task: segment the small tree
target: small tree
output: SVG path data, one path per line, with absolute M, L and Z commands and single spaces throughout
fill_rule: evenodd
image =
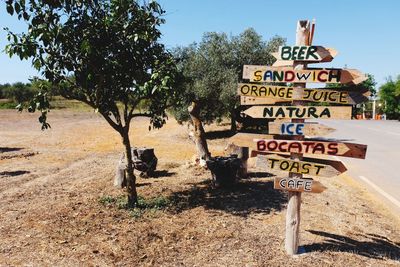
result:
M 39 0 L 7 0 L 7 13 L 14 14 L 27 23 L 28 27 L 26 33 L 16 34 L 8 30 L 8 43 L 6 50 L 10 56 L 17 55 L 22 59 L 32 58 L 32 65 L 42 73 L 53 85 L 57 86 L 60 94 L 64 97 L 84 102 L 99 112 L 115 131 L 120 134 L 125 150 L 127 161 L 127 178 L 128 206 L 137 204 L 136 180 L 134 175 L 129 132 L 132 118 L 139 116 L 148 116 L 153 127 L 160 128 L 166 121 L 166 110 L 176 93 L 172 88 L 175 72 L 175 66 L 172 57 L 158 41 L 161 34 L 158 28 L 165 21 L 160 17 L 164 12 L 156 2 L 139 4 L 136 0 L 107 0 L 103 1 L 91 0 L 86 1 L 64 0 L 43 1 Z M 47 128 L 46 116 L 49 106 L 46 93 L 40 92 L 30 104 L 31 111 L 38 110 L 42 111 L 41 120 L 44 128 Z M 140 112 L 136 109 L 139 105 L 144 108 Z
M 383 84 L 379 89 L 379 94 L 381 101 L 384 101 L 384 111 L 387 116 L 387 118 L 392 119 L 400 119 L 400 76 L 398 76 L 396 80 L 389 78 L 386 83 Z

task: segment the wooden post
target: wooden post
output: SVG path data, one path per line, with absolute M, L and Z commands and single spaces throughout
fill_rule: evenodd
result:
M 194 139 L 197 149 L 199 160 L 200 166 L 205 167 L 206 165 L 206 161 L 210 159 L 210 154 L 208 149 L 207 142 L 205 137 L 205 133 L 200 116 L 200 107 L 198 103 L 196 102 L 192 102 L 192 103 L 188 108 L 189 113 L 193 123 L 194 129 Z
M 288 200 L 286 220 L 286 229 L 285 248 L 288 255 L 293 255 L 298 253 L 299 239 L 300 218 L 301 198 L 301 192 L 292 192 L 288 191 Z M 296 41 L 296 45 L 311 45 L 309 41 L 310 35 L 310 24 L 308 20 L 303 20 L 297 22 Z M 302 160 L 302 154 L 296 153 L 291 153 L 291 160 Z M 294 64 L 294 68 L 299 70 L 307 68 L 305 64 L 300 64 L 295 61 Z M 290 172 L 289 176 L 293 178 L 302 178 L 302 174 L 299 174 Z M 307 84 L 303 83 L 297 83 L 293 86 L 300 88 L 305 88 Z M 303 123 L 305 119 L 292 119 L 292 123 Z M 304 140 L 304 136 L 294 136 L 292 140 Z M 293 105 L 303 105 L 302 101 L 293 101 Z

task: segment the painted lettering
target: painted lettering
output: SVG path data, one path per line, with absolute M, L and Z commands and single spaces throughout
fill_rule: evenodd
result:
M 297 124 L 296 127 L 296 134 L 299 135 L 303 135 L 304 133 L 303 134 L 303 129 L 305 125 L 306 124 Z
M 285 80 L 286 82 L 290 82 L 294 81 L 295 77 L 295 73 L 294 72 L 289 70 L 290 71 L 286 71 L 285 74 Z
M 309 174 L 310 172 L 310 167 L 311 167 L 313 166 L 309 163 L 303 163 L 302 168 L 303 169 L 302 174 Z
M 293 123 L 289 123 L 291 124 L 287 124 L 286 129 L 287 127 L 287 132 L 289 135 L 293 135 L 295 133 L 290 129 L 295 126 L 294 125 Z
M 328 151 L 327 153 L 331 155 L 336 155 L 338 152 L 338 143 L 329 143 L 328 146 Z
M 298 80 L 302 81 L 301 80 L 307 81 L 311 74 L 311 72 L 305 73 L 304 72 L 302 73 L 298 72 L 297 75 Z
M 261 81 L 262 79 L 262 74 L 261 76 L 262 72 L 261 70 L 257 70 L 259 71 L 255 71 L 254 74 L 254 81 Z
M 324 165 L 320 165 L 316 164 L 313 166 L 317 169 L 316 170 L 315 174 L 318 175 L 319 175 L 320 171 L 326 167 Z
M 260 140 L 258 141 L 257 142 L 257 150 L 260 151 L 264 151 L 266 150 L 266 146 L 265 141 L 261 140 Z
M 318 49 L 316 46 L 310 46 L 307 51 L 306 58 L 306 59 L 310 59 L 312 58 L 316 60 L 318 60 L 321 58 L 316 53 Z
M 305 60 L 306 58 L 305 59 L 306 52 L 308 48 L 305 46 L 303 46 L 299 48 L 299 50 L 297 58 L 299 60 Z
M 322 78 L 322 75 L 328 75 L 328 71 L 323 70 L 319 72 L 318 72 L 317 76 L 317 80 L 320 82 L 326 82 L 327 80 L 327 78 Z
M 274 115 L 274 107 L 272 106 L 270 107 L 265 107 L 263 113 L 263 117 L 273 117 Z
M 331 83 L 333 81 L 337 82 L 340 82 L 341 74 L 341 70 L 330 70 L 329 73 L 328 79 Z
M 279 182 L 281 188 L 286 188 L 286 180 L 288 179 L 281 179 Z
M 320 115 L 319 116 L 321 119 L 324 115 L 325 116 L 328 118 L 332 117 L 331 116 L 329 108 L 324 108 Z
M 241 94 L 246 95 L 249 93 L 250 89 L 251 88 L 247 85 L 243 85 L 242 87 L 241 85 L 240 91 L 241 89 Z
M 307 191 L 311 191 L 312 185 L 312 181 L 311 180 L 309 181 L 305 181 L 304 190 Z
M 281 59 L 286 60 L 290 60 L 291 58 L 291 47 L 289 46 L 283 46 L 281 49 L 281 56 L 280 54 Z

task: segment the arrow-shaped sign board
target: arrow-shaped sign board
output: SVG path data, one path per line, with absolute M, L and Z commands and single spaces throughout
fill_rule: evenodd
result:
M 272 170 L 279 171 L 285 171 L 313 176 L 333 177 L 341 174 L 342 172 L 332 166 L 323 164 L 304 161 L 298 161 L 282 158 L 284 157 L 279 157 L 275 155 L 258 155 L 257 157 L 256 166 L 266 171 Z
M 333 59 L 338 53 L 335 49 L 331 48 L 327 48 L 320 46 L 280 46 L 278 52 L 271 54 L 278 60 L 272 66 L 289 66 L 293 65 L 294 61 L 309 62 L 309 63 L 328 62 L 332 61 Z
M 316 154 L 321 154 L 335 156 L 339 156 L 357 158 L 365 159 L 367 147 L 366 145 L 349 143 L 342 142 L 310 140 L 303 141 L 281 140 L 259 140 L 255 139 L 256 145 L 255 151 L 265 152 L 284 153 L 293 153 Z
M 332 88 L 328 89 L 312 88 L 299 88 L 280 86 L 251 84 L 247 83 L 239 83 L 238 88 L 238 94 L 247 97 L 243 102 L 249 106 L 253 102 L 259 104 L 269 104 L 273 102 L 284 102 L 297 100 L 317 102 L 335 103 L 342 104 L 357 104 L 368 100 L 367 96 L 371 93 L 366 89 L 354 91 L 346 91 L 345 88 L 341 89 Z M 263 98 L 253 100 L 249 97 Z M 262 99 L 266 99 L 264 103 Z M 352 90 L 352 87 L 347 89 Z
M 286 135 L 303 135 L 312 137 L 313 136 L 323 136 L 331 133 L 336 130 L 332 128 L 315 122 L 302 123 L 282 122 L 273 122 L 268 125 L 269 134 Z
M 322 192 L 327 188 L 320 183 L 320 182 L 310 179 L 288 178 L 276 178 L 278 177 L 274 178 L 274 189 L 284 190 L 287 191 L 305 192 L 316 193 L 320 193 Z
M 320 68 L 299 70 L 289 67 L 275 67 L 252 65 L 243 65 L 243 79 L 248 79 L 252 82 L 283 82 L 306 83 L 342 83 L 340 84 L 351 83 L 357 84 L 367 79 L 366 75 L 363 74 L 357 70 L 351 69 L 324 69 Z
M 274 56 L 279 60 L 307 61 L 316 62 L 314 61 L 321 62 L 327 62 L 331 61 L 337 54 L 337 50 L 330 48 L 325 48 L 321 46 L 280 46 L 279 49 L 278 54 L 273 53 Z
M 333 106 L 331 107 L 321 106 L 260 106 L 253 106 L 243 112 L 245 114 L 251 117 L 256 118 L 288 118 L 311 119 L 351 119 L 352 112 L 352 108 L 349 106 Z

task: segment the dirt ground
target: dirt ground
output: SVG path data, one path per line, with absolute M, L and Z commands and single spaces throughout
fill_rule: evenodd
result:
M 0 266 L 364 266 L 400 266 L 400 220 L 387 210 L 350 177 L 344 174 L 339 177 L 318 179 L 329 189 L 320 194 L 302 194 L 301 249 L 306 252 L 292 258 L 285 254 L 284 247 L 286 193 L 272 189 L 272 177 L 259 172 L 252 173 L 250 178 L 229 189 L 214 189 L 210 184 L 210 172 L 189 164 L 195 152 L 193 143 L 187 138 L 188 130 L 171 119 L 162 130 L 148 131 L 148 119 L 136 119 L 132 128 L 132 141 L 134 145 L 154 147 L 159 161 L 156 178 L 138 178 L 138 190 L 140 195 L 147 198 L 164 196 L 172 202 L 168 208 L 144 213 L 136 217 L 130 212 L 112 205 L 100 203 L 102 199 L 117 198 L 125 192 L 112 186 L 117 162 L 122 150 L 121 139 L 100 116 L 92 112 L 64 110 L 52 111 L 48 117 L 53 129 L 41 132 L 36 114 L 18 113 L 12 110 L 0 110 Z M 221 155 L 227 142 L 223 132 L 210 134 L 209 146 L 213 155 Z M 205 128 L 209 131 L 216 131 L 224 128 L 214 126 Z

